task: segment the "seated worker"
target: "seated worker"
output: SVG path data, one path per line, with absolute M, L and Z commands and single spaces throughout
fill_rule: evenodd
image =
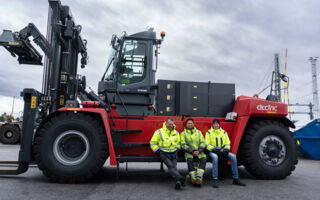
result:
M 170 118 L 168 118 L 165 123 L 164 123 L 162 128 L 155 131 L 150 141 L 150 146 L 152 150 L 156 153 L 160 155 L 160 158 L 168 168 L 168 172 L 175 181 L 175 189 L 179 190 L 181 186 L 185 186 L 185 177 L 180 175 L 180 174 L 177 169 L 177 154 L 180 148 L 180 137 L 179 132 L 175 130 L 175 127 L 174 120 Z
M 201 186 L 202 184 L 202 180 L 205 169 L 206 163 L 206 156 L 203 151 L 205 148 L 205 141 L 201 131 L 195 128 L 194 123 L 192 118 L 188 118 L 186 122 L 186 126 L 184 130 L 181 134 L 180 136 L 181 144 L 182 147 L 185 151 L 185 158 L 187 163 L 191 181 L 193 184 Z M 196 167 L 195 159 L 198 159 L 199 165 L 199 167 Z
M 236 185 L 245 186 L 245 184 L 240 182 L 239 179 L 237 164 L 237 160 L 235 155 L 229 152 L 230 150 L 230 141 L 227 132 L 223 130 L 220 126 L 220 122 L 218 119 L 214 119 L 213 124 L 211 128 L 206 134 L 205 138 L 206 140 L 207 150 L 209 151 L 209 155 L 212 159 L 212 171 L 213 181 L 212 185 L 214 188 L 218 188 L 218 162 L 219 158 L 223 157 L 231 160 L 231 165 L 233 177 L 233 184 Z

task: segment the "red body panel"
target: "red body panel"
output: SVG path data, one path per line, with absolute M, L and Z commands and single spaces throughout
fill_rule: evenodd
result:
M 236 101 L 233 111 L 237 113 L 238 115 L 236 122 L 231 122 L 227 121 L 223 118 L 219 118 L 221 122 L 221 126 L 228 134 L 231 141 L 231 152 L 237 154 L 241 139 L 250 116 L 260 116 L 281 117 L 285 117 L 287 114 L 287 105 L 283 103 L 269 101 L 255 97 L 239 96 Z M 126 129 L 126 120 L 125 116 L 118 114 L 112 107 L 112 115 L 115 125 L 113 125 L 111 117 L 111 112 L 106 113 L 105 109 L 99 108 L 61 108 L 59 111 L 91 112 L 100 114 L 103 121 L 108 140 L 110 159 L 110 165 L 117 165 L 116 156 L 123 155 L 134 155 L 138 156 L 149 155 L 155 155 L 148 145 L 144 146 L 138 146 L 130 148 L 114 148 L 110 129 Z M 158 129 L 162 127 L 165 120 L 170 117 L 175 119 L 176 129 L 180 134 L 183 131 L 187 118 L 182 119 L 182 116 L 129 116 L 133 119 L 128 119 L 128 129 L 142 130 L 140 133 L 117 133 L 122 135 L 122 141 L 125 143 L 149 143 L 154 132 Z M 197 129 L 201 130 L 204 136 L 211 126 L 214 117 L 192 117 Z
M 129 148 L 115 148 L 112 142 L 112 138 L 110 129 L 109 124 L 110 124 L 112 129 L 126 129 L 126 118 L 117 119 L 117 117 L 125 117 L 120 115 L 113 110 L 112 113 L 114 118 L 115 126 L 112 125 L 112 121 L 110 116 L 108 116 L 105 110 L 100 108 L 62 108 L 58 110 L 61 111 L 91 112 L 100 114 L 104 124 L 108 140 L 110 159 L 110 165 L 117 165 L 116 156 L 123 155 L 155 155 L 155 153 L 151 150 L 149 146 L 141 146 Z M 154 132 L 158 129 L 162 127 L 165 120 L 170 117 L 175 119 L 176 129 L 180 134 L 183 131 L 187 118 L 182 119 L 182 117 L 178 116 L 146 116 L 142 119 L 128 119 L 128 129 L 137 129 L 143 131 L 139 133 L 121 133 L 123 142 L 138 143 L 149 143 Z M 213 117 L 193 117 L 195 125 L 199 130 L 201 130 L 204 136 L 209 129 L 212 123 Z M 234 128 L 235 122 L 228 122 L 223 118 L 219 118 L 221 122 L 221 127 L 228 132 L 229 137 L 231 138 L 231 134 Z M 142 117 L 140 116 L 134 116 L 137 117 Z
M 231 152 L 235 154 L 237 154 L 238 150 L 241 140 L 242 136 L 246 126 L 249 119 L 249 116 L 243 116 L 238 118 L 236 122 L 230 139 L 231 145 Z
M 274 102 L 259 98 L 256 96 L 252 97 L 244 96 L 239 96 L 236 101 L 233 111 L 234 112 L 235 112 L 240 116 L 254 116 L 275 117 L 283 117 L 287 116 L 288 113 L 287 104 L 279 102 Z
M 123 133 L 122 138 L 123 142 L 138 143 L 149 143 L 153 134 L 157 129 L 162 128 L 164 122 L 168 116 L 146 116 L 143 120 L 135 119 L 130 119 L 128 125 L 129 129 L 139 129 L 143 131 L 140 133 Z M 130 149 L 124 148 L 120 149 L 120 148 L 116 150 L 118 155 L 154 155 L 153 151 L 151 150 L 149 146 L 145 146 L 141 147 L 135 147 Z M 204 136 L 209 129 L 212 123 L 213 118 L 193 117 L 195 125 L 202 132 Z M 176 130 L 180 133 L 183 131 L 187 117 L 183 120 L 179 117 L 175 117 Z M 225 122 L 224 119 L 220 119 L 222 128 L 226 130 L 230 134 L 232 131 L 234 124 L 233 122 Z M 116 126 L 111 126 L 112 128 L 117 129 L 125 129 L 126 123 L 126 119 L 115 119 Z

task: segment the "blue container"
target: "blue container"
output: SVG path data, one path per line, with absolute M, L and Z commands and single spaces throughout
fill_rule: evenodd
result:
M 300 156 L 313 159 L 320 160 L 320 119 L 315 119 L 309 123 L 305 126 L 294 132 L 294 136 L 300 143 L 300 148 L 299 150 Z

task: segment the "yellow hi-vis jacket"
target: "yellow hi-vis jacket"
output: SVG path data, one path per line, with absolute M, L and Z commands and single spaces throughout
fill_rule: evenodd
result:
M 175 130 L 175 129 L 175 125 L 173 130 L 171 130 L 167 129 L 166 124 L 167 123 L 164 123 L 162 128 L 155 131 L 150 141 L 150 145 L 151 149 L 155 152 L 159 149 L 162 151 L 167 152 L 174 152 L 180 149 L 180 137 L 179 132 Z
M 200 153 L 198 156 L 199 159 L 204 157 L 205 159 L 206 157 L 206 156 L 203 152 L 206 146 L 204 138 L 200 130 L 193 128 L 192 130 L 188 129 L 184 129 L 184 131 L 180 134 L 181 146 L 185 151 L 185 159 L 193 158 L 193 151 L 197 150 L 201 152 Z
M 222 148 L 226 148 L 230 150 L 230 141 L 228 135 L 226 131 L 220 128 L 219 129 L 215 129 L 211 128 L 206 134 L 205 138 L 208 151 L 212 151 L 213 148 L 218 147 Z

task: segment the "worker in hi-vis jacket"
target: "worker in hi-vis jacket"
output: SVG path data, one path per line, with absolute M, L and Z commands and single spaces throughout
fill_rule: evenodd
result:
M 185 177 L 180 175 L 180 174 L 177 169 L 177 154 L 180 149 L 180 137 L 179 132 L 175 130 L 175 126 L 173 118 L 169 118 L 163 123 L 163 127 L 155 131 L 151 139 L 150 144 L 151 149 L 156 153 L 159 154 L 160 158 L 168 168 L 168 171 L 171 176 L 175 181 L 175 189 L 179 189 L 182 187 L 180 186 L 185 186 Z
M 212 173 L 213 179 L 212 186 L 215 188 L 219 187 L 218 186 L 218 164 L 219 158 L 229 159 L 231 161 L 231 165 L 233 177 L 233 184 L 236 185 L 245 186 L 245 184 L 239 181 L 239 179 L 237 161 L 236 155 L 230 153 L 230 141 L 227 132 L 220 127 L 220 120 L 218 119 L 214 119 L 213 122 L 211 129 L 207 132 L 205 137 L 206 141 L 207 149 L 212 160 Z
M 204 152 L 203 152 L 206 146 L 204 137 L 203 136 L 200 130 L 196 129 L 195 125 L 194 127 L 194 122 L 192 118 L 188 118 L 186 122 L 186 126 L 184 130 L 180 135 L 181 145 L 185 152 L 185 159 L 187 163 L 190 177 L 193 184 L 201 186 L 202 184 L 203 175 L 205 171 L 206 161 L 206 156 Z

